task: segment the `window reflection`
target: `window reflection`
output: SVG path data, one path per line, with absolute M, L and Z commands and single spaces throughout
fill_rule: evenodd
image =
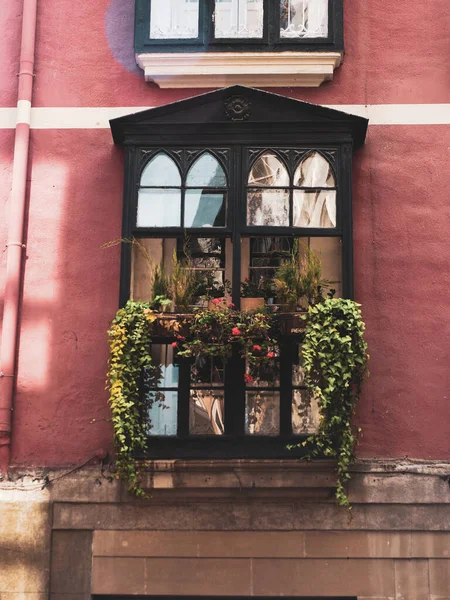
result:
M 215 13 L 215 38 L 263 38 L 263 0 L 216 0 Z
M 191 435 L 224 435 L 224 392 L 221 390 L 211 390 L 195 389 L 190 391 L 190 426 L 189 430 Z
M 150 39 L 189 39 L 198 37 L 199 5 L 199 0 L 151 0 L 151 13 L 150 20 L 151 24 Z
M 153 344 L 151 348 L 151 354 L 153 367 L 144 370 L 144 388 L 147 407 L 148 425 L 148 434 L 152 436 L 176 436 L 177 430 L 178 392 L 179 368 L 174 359 L 174 350 L 171 345 L 161 344 Z
M 328 4 L 329 0 L 281 0 L 280 7 L 280 34 L 282 38 L 319 38 L 328 36 Z
M 280 431 L 280 395 L 278 391 L 266 390 L 260 390 L 256 391 L 248 391 L 246 394 L 246 404 L 245 423 L 246 433 L 249 435 L 261 435 L 272 436 L 279 435 Z

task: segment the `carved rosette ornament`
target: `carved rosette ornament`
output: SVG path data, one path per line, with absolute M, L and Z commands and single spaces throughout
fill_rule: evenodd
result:
M 250 118 L 251 112 L 251 102 L 247 100 L 241 96 L 233 96 L 228 98 L 224 102 L 225 114 L 227 118 L 233 121 L 244 121 Z

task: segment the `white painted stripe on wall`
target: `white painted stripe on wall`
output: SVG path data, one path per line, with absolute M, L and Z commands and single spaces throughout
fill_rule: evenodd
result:
M 385 104 L 383 105 L 325 105 L 326 107 L 369 118 L 370 125 L 450 125 L 450 104 Z M 152 107 L 138 107 L 79 107 L 31 108 L 31 128 L 36 129 L 108 129 L 110 119 L 145 110 Z M 20 111 L 18 116 L 16 108 L 0 108 L 0 129 L 14 129 L 17 118 L 22 118 Z

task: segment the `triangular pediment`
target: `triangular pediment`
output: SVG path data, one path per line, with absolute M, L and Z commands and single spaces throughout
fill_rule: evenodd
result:
M 367 129 L 368 120 L 358 116 L 257 89 L 236 85 L 165 105 L 124 116 L 110 121 L 114 142 L 121 144 L 127 139 L 127 133 L 148 127 L 179 124 L 204 126 L 210 124 L 231 124 L 248 126 L 265 124 L 273 126 L 277 124 L 307 124 L 309 128 L 316 126 L 332 130 L 338 127 L 350 131 L 355 146 L 363 145 Z

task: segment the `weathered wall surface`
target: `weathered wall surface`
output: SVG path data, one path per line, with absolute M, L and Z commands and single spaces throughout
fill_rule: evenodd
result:
M 107 355 L 106 331 L 117 306 L 119 267 L 118 249 L 100 250 L 101 244 L 120 236 L 123 158 L 106 129 L 59 129 L 56 115 L 49 114 L 46 128 L 32 130 L 29 207 L 18 386 L 14 416 L 13 463 L 26 466 L 76 464 L 88 459 L 98 447 L 112 448 L 104 383 Z M 364 432 L 359 449 L 360 456 L 408 456 L 431 459 L 449 457 L 450 422 L 448 368 L 450 311 L 447 300 L 449 259 L 447 190 L 449 186 L 448 157 L 450 126 L 403 126 L 371 125 L 367 143 L 355 156 L 354 182 L 356 298 L 363 303 L 371 354 L 370 377 L 357 415 Z M 448 0 L 436 0 L 413 7 L 408 0 L 387 3 L 380 0 L 345 0 L 346 57 L 333 82 L 318 89 L 285 89 L 278 92 L 322 104 L 449 103 L 450 99 L 447 58 L 450 12 Z M 133 59 L 133 1 L 39 2 L 34 105 L 40 107 L 75 107 L 154 106 L 196 94 L 195 90 L 162 90 L 145 82 Z M 21 5 L 17 0 L 8 2 L 0 17 L 5 35 L 0 42 L 0 106 L 14 107 Z M 9 198 L 13 130 L 0 130 L 0 218 Z M 4 245 L 7 218 L 0 219 L 0 244 Z M 0 303 L 4 262 L 3 254 L 0 264 Z
M 203 472 L 189 464 L 165 463 L 153 465 L 151 500 L 131 500 L 123 487 L 97 466 L 64 476 L 64 472 L 47 473 L 50 480 L 59 477 L 47 490 L 32 491 L 32 486 L 43 487 L 43 475 L 5 484 L 0 497 L 7 500 L 1 507 L 0 546 L 2 550 L 2 568 L 0 572 L 0 597 L 5 600 L 33 599 L 89 600 L 92 594 L 117 594 L 269 597 L 350 596 L 365 600 L 448 600 L 450 585 L 450 542 L 448 464 L 366 462 L 354 468 L 353 518 L 343 509 L 336 507 L 330 489 L 326 494 L 326 476 L 313 465 L 302 467 L 303 477 L 293 470 L 288 478 L 283 467 L 273 470 L 264 483 L 258 473 L 249 474 L 247 464 L 220 467 L 222 477 L 206 481 Z M 233 473 L 241 476 L 228 490 L 220 487 Z M 218 468 L 211 462 L 210 471 Z
M 10 483 L 6 486 L 0 480 L 0 599 L 5 600 L 19 600 L 25 598 L 32 600 L 43 600 L 48 597 L 50 568 L 51 524 L 51 507 L 49 501 L 49 492 L 42 490 L 43 481 L 29 477 L 26 482 Z

